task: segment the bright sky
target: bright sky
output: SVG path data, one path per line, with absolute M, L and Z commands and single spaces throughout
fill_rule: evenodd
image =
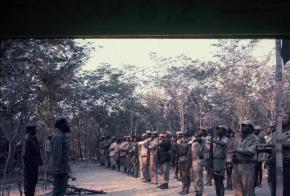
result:
M 216 47 L 210 46 L 218 40 L 214 39 L 90 39 L 88 41 L 92 42 L 96 49 L 91 55 L 91 57 L 87 63 L 83 68 L 83 70 L 94 70 L 101 63 L 109 63 L 113 67 L 120 67 L 124 64 L 131 64 L 140 66 L 145 68 L 154 65 L 154 62 L 150 59 L 149 54 L 152 52 L 156 52 L 158 56 L 168 57 L 171 56 L 173 57 L 182 54 L 193 58 L 194 59 L 198 59 L 206 61 L 208 60 L 212 60 L 215 49 Z M 260 57 L 267 55 L 272 50 L 274 55 L 274 48 L 275 44 L 274 39 L 268 39 L 266 40 L 262 40 L 254 53 L 255 56 Z M 270 63 L 274 65 L 274 56 L 273 57 Z M 97 46 L 102 46 L 101 48 Z

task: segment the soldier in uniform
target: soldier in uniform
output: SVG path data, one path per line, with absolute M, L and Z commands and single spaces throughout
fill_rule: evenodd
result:
M 64 196 L 66 192 L 67 185 L 69 174 L 71 171 L 69 164 L 69 149 L 65 134 L 70 132 L 70 128 L 66 119 L 65 118 L 61 118 L 56 121 L 55 126 L 57 130 L 57 132 L 53 135 L 51 143 L 51 147 L 50 166 L 50 171 L 53 175 L 54 179 L 53 184 L 53 196 Z
M 225 136 L 227 132 L 227 127 L 223 125 L 220 125 L 216 127 L 216 131 L 217 139 L 215 140 L 209 140 L 214 143 L 213 144 L 213 175 L 215 184 L 216 194 L 218 196 L 224 196 L 225 192 L 224 184 L 223 183 L 225 174 L 226 166 L 226 161 L 225 163 L 227 148 L 228 140 Z
M 158 184 L 157 173 L 157 156 L 158 144 L 159 140 L 158 139 L 158 135 L 157 131 L 153 131 L 155 132 L 152 132 L 152 135 L 149 146 L 148 146 L 150 158 L 149 159 L 149 170 L 151 182 L 151 184 Z
M 234 163 L 232 177 L 235 195 L 236 196 L 250 196 L 254 195 L 254 182 L 255 174 L 256 152 L 256 146 L 258 143 L 258 138 L 253 134 L 254 126 L 252 122 L 248 120 L 242 122 L 241 127 L 240 135 L 235 138 L 233 154 L 233 165 Z
M 262 166 L 264 159 L 265 154 L 263 153 L 259 153 L 257 156 L 257 161 L 255 167 L 255 186 L 261 187 L 263 171 Z M 257 126 L 255 126 L 254 129 L 254 133 L 258 138 L 258 143 L 261 144 L 265 144 L 265 140 L 264 137 L 261 136 L 261 127 Z
M 146 134 L 143 140 L 143 141 L 138 142 L 138 144 L 140 147 L 141 165 L 140 169 L 142 174 L 141 175 L 141 181 L 144 182 L 151 182 L 149 172 L 149 160 L 150 156 L 148 147 L 149 147 L 150 142 L 151 138 L 151 131 L 146 131 Z
M 210 152 L 211 148 L 210 141 L 212 139 L 211 136 L 208 131 L 204 128 L 200 128 L 200 129 L 204 129 L 206 132 L 206 133 L 203 139 L 205 140 L 206 147 L 205 156 L 205 162 L 206 178 L 206 186 L 212 186 L 212 177 L 213 179 L 212 172 L 211 163 L 210 159 L 211 161 Z
M 290 192 L 290 188 L 289 183 L 290 185 L 290 166 L 289 168 L 290 162 L 290 112 L 286 113 L 284 113 L 282 119 L 282 132 L 281 139 L 283 156 L 283 196 L 288 196 Z M 272 189 L 271 195 L 274 196 L 276 195 L 276 161 L 275 157 L 271 157 L 270 170 L 270 177 Z M 277 132 L 274 132 L 270 141 L 269 140 L 269 144 L 274 145 L 276 142 L 277 136 Z
M 175 137 L 172 138 L 171 147 L 171 151 L 170 149 L 171 155 L 171 165 L 174 169 L 174 178 L 177 179 L 179 178 L 178 173 L 178 165 L 176 157 L 177 153 L 176 154 L 177 148 L 177 138 Z
M 206 130 L 202 129 L 200 129 L 196 135 L 195 137 L 194 135 L 189 143 L 191 146 L 190 155 L 191 159 L 192 173 L 192 181 L 196 194 L 196 196 L 201 196 L 203 192 L 204 187 L 203 182 L 203 176 L 204 158 L 204 154 L 206 149 L 205 142 L 203 138 L 206 134 Z
M 126 174 L 127 172 L 126 156 L 129 145 L 128 141 L 127 140 L 127 136 L 124 136 L 123 139 L 122 143 L 120 144 L 119 149 L 120 163 L 122 167 L 123 165 L 123 173 Z
M 24 166 L 24 190 L 25 196 L 34 196 L 35 192 L 35 188 L 38 180 L 38 170 L 39 166 L 43 164 L 42 161 L 40 150 L 40 146 L 38 140 L 36 136 L 37 129 L 36 125 L 28 125 L 26 128 L 26 134 L 24 142 L 23 160 Z
M 131 163 L 131 156 L 130 151 L 132 147 L 132 140 L 130 136 L 127 136 L 127 142 L 128 144 L 125 157 L 125 166 L 127 169 L 126 173 L 127 175 L 131 175 L 132 166 Z
M 176 134 L 178 143 L 177 142 L 176 149 L 176 156 L 178 167 L 180 171 L 180 175 L 182 184 L 182 191 L 178 194 L 184 195 L 189 193 L 190 183 L 190 171 L 191 163 L 189 155 L 190 155 L 189 151 L 190 151 L 188 143 L 190 141 L 188 141 L 184 138 L 184 134 L 182 131 L 178 131 Z
M 111 166 L 111 169 L 114 170 L 116 169 L 115 152 L 116 154 L 117 141 L 115 136 L 113 136 L 112 139 L 112 143 L 109 148 L 109 154 Z
M 132 147 L 130 151 L 131 157 L 132 167 L 132 171 L 133 177 L 137 178 L 138 176 L 139 164 L 139 160 L 138 143 L 139 140 L 136 136 L 133 140 L 132 145 Z
M 160 181 L 161 183 L 158 187 L 158 188 L 163 189 L 168 189 L 169 178 L 170 162 L 170 157 L 171 139 L 170 141 L 171 134 L 168 132 L 164 132 L 159 135 L 159 140 L 158 147 L 159 145 L 158 152 L 158 161 L 160 165 L 160 172 L 161 177 Z
M 231 151 L 233 148 L 234 133 L 232 129 L 230 128 L 228 128 L 227 134 L 226 136 L 228 140 L 228 146 L 226 156 L 226 180 L 227 184 L 226 189 L 231 190 L 232 190 L 232 171 L 233 167 L 232 158 L 232 153 Z
M 120 147 L 122 143 L 122 139 L 120 138 L 118 138 L 116 143 L 117 143 L 115 147 L 114 153 L 114 157 L 116 165 L 117 171 L 120 172 L 120 168 L 121 164 L 120 159 Z
M 109 153 L 110 153 L 109 149 L 112 142 L 111 138 L 112 137 L 108 136 L 107 135 L 105 144 L 104 149 L 104 156 L 105 164 L 106 168 L 110 168 L 111 167 L 110 162 L 110 158 Z
M 99 155 L 100 165 L 103 166 L 105 165 L 105 161 L 104 157 L 105 157 L 104 153 L 105 149 L 105 145 L 106 139 L 105 141 L 105 136 L 101 136 L 99 146 Z

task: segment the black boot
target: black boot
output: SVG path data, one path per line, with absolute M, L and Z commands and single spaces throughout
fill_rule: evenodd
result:
M 168 189 L 168 183 L 165 183 L 159 186 L 161 187 L 158 188 L 163 189 Z

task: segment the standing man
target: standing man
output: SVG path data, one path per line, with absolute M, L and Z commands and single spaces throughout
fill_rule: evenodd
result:
M 69 174 L 71 171 L 68 161 L 69 161 L 69 149 L 65 134 L 70 132 L 70 128 L 66 119 L 65 118 L 61 118 L 56 121 L 55 126 L 57 130 L 57 131 L 53 136 L 51 143 L 51 157 L 50 155 L 51 161 L 50 159 L 51 165 L 51 171 L 53 175 L 54 179 L 53 184 L 53 196 L 64 196 L 66 192 L 67 185 Z
M 255 187 L 261 187 L 263 171 L 262 166 L 263 162 L 265 159 L 265 154 L 263 153 L 259 153 L 257 156 L 257 161 L 255 167 Z M 258 138 L 258 143 L 261 144 L 265 144 L 265 140 L 264 137 L 261 136 L 261 127 L 257 126 L 255 126 L 254 129 L 254 133 Z
M 204 128 L 200 128 L 198 129 L 206 131 L 206 133 L 203 138 L 205 141 L 206 148 L 205 155 L 205 162 L 206 178 L 206 186 L 212 186 L 212 173 L 211 158 L 212 160 L 211 153 L 211 145 L 210 140 L 214 138 L 211 138 L 211 136 L 210 131 L 212 130 L 207 130 Z
M 115 158 L 117 143 L 116 137 L 114 135 L 112 138 L 112 143 L 109 148 L 109 153 L 110 159 L 111 169 L 114 170 L 116 169 L 116 163 Z
M 232 171 L 233 167 L 232 158 L 232 153 L 233 147 L 234 134 L 233 130 L 230 128 L 229 127 L 227 133 L 226 137 L 228 140 L 228 146 L 226 156 L 226 180 L 227 184 L 226 189 L 231 190 L 232 190 Z
M 34 196 L 35 192 L 35 188 L 38 180 L 38 170 L 39 166 L 43 164 L 42 161 L 40 150 L 40 148 L 38 140 L 36 136 L 37 129 L 36 125 L 28 125 L 26 128 L 26 134 L 24 142 L 23 160 L 24 164 L 24 190 L 25 196 Z
M 105 141 L 105 136 L 101 136 L 99 144 L 99 150 L 98 148 L 99 152 L 99 156 L 100 166 L 104 166 L 105 165 L 104 152 L 106 150 L 104 150 L 106 139 Z
M 149 156 L 150 154 L 149 163 L 149 170 L 150 174 L 151 184 L 155 184 L 156 185 L 158 184 L 157 167 L 157 158 L 158 142 L 158 135 L 157 131 L 153 131 L 152 134 L 151 140 L 148 149 L 149 147 Z
M 171 142 L 170 138 L 171 136 L 168 132 L 164 132 L 159 135 L 159 140 L 158 157 L 158 161 L 160 165 L 161 175 L 161 185 L 158 186 L 158 188 L 163 189 L 168 189 L 169 178 L 170 162 L 170 154 Z
M 211 140 L 212 143 L 213 141 L 213 175 L 215 184 L 216 194 L 218 196 L 224 196 L 225 192 L 224 184 L 223 183 L 225 174 L 226 166 L 226 161 L 225 163 L 227 148 L 228 140 L 225 136 L 227 132 L 227 127 L 223 125 L 220 125 L 216 127 L 216 131 L 217 139 L 215 140 Z
M 235 196 L 254 196 L 254 183 L 255 175 L 256 153 L 256 146 L 258 143 L 258 138 L 253 134 L 254 126 L 252 122 L 248 120 L 242 122 L 240 135 L 235 140 L 233 154 L 233 174 L 232 174 Z
M 176 146 L 176 150 L 177 156 L 176 156 L 178 167 L 180 170 L 180 174 L 182 185 L 182 191 L 178 194 L 185 195 L 189 193 L 190 183 L 190 169 L 191 165 L 190 156 L 189 150 L 190 151 L 188 143 L 189 142 L 184 139 L 184 135 L 182 131 L 178 131 L 176 134 L 178 142 Z
M 149 150 L 148 148 L 150 143 L 151 137 L 151 131 L 146 131 L 146 134 L 143 140 L 143 141 L 138 142 L 138 144 L 140 147 L 141 165 L 141 181 L 144 182 L 150 182 L 149 167 Z
M 203 176 L 204 158 L 204 154 L 206 149 L 205 145 L 206 145 L 204 140 L 203 138 L 206 134 L 206 130 L 201 128 L 195 137 L 194 135 L 189 143 L 191 144 L 191 148 L 190 155 L 191 153 L 192 175 L 192 180 L 193 184 L 196 194 L 196 196 L 202 196 L 203 191 L 204 187 L 203 182 Z
M 119 157 L 120 155 L 120 163 L 123 167 L 123 173 L 126 174 L 127 172 L 126 156 L 129 146 L 129 144 L 127 140 L 127 136 L 123 136 L 123 140 L 122 143 L 121 143 L 119 148 L 120 152 Z

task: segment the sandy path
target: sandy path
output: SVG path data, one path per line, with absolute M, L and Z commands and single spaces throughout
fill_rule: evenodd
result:
M 81 163 L 71 164 L 74 177 L 77 177 L 77 181 L 73 182 L 68 182 L 84 188 L 97 189 L 102 189 L 108 193 L 105 195 L 124 196 L 160 196 L 179 195 L 178 193 L 181 189 L 181 182 L 177 181 L 172 178 L 172 172 L 171 175 L 169 186 L 171 187 L 167 190 L 160 190 L 154 185 L 142 182 L 141 182 L 139 178 L 133 178 L 121 173 L 100 167 L 95 163 L 84 163 L 86 162 Z M 268 187 L 264 178 L 262 188 L 256 188 L 256 196 L 266 196 L 270 195 Z M 214 186 L 205 186 L 204 196 L 215 196 Z M 38 186 L 36 195 L 38 196 L 51 195 L 47 194 L 52 190 L 42 191 Z M 226 196 L 232 196 L 234 195 L 232 191 L 226 191 Z M 189 195 L 195 195 L 193 187 L 191 186 Z M 15 190 L 9 195 L 19 195 Z

